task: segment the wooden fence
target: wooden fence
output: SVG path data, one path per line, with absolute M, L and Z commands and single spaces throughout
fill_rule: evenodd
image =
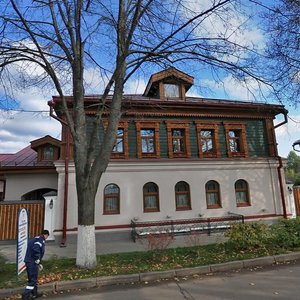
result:
M 29 236 L 30 238 L 40 234 L 43 229 L 44 223 L 44 201 L 34 200 L 29 201 L 4 201 L 0 202 L 0 240 L 15 240 L 17 237 L 17 221 L 19 209 L 23 208 L 27 209 L 29 217 Z
M 293 192 L 295 201 L 296 215 L 299 216 L 300 216 L 300 186 L 296 186 L 293 188 Z

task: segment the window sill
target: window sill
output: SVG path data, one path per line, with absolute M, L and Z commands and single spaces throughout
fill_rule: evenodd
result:
M 218 209 L 223 207 L 219 205 L 211 205 L 206 207 L 208 208 L 206 209 Z
M 176 211 L 180 211 L 191 210 L 191 207 L 179 207 L 181 208 L 176 208 Z
M 230 157 L 234 157 L 232 158 L 237 157 L 247 157 L 245 153 L 243 153 L 231 152 L 230 155 Z
M 156 212 L 160 212 L 160 210 L 158 209 L 146 209 L 145 208 L 144 213 L 151 213 Z
M 202 154 L 202 157 L 205 158 L 216 158 L 219 156 L 215 153 L 210 153 L 212 154 Z
M 142 153 L 140 157 L 141 158 L 160 158 L 160 156 L 156 154 L 144 153 Z
M 238 206 L 236 207 L 248 207 L 252 205 L 249 203 L 240 203 L 236 205 Z
M 104 212 L 103 215 L 113 215 L 120 214 L 120 212 Z
M 112 153 L 111 156 L 112 159 L 126 158 L 126 155 L 123 153 Z

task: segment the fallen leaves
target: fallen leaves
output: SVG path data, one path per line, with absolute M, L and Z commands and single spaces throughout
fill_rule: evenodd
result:
M 56 281 L 60 281 L 62 276 L 62 274 L 60 273 L 52 273 L 48 274 L 45 274 L 41 276 L 40 277 L 38 280 L 38 284 L 43 284 Z

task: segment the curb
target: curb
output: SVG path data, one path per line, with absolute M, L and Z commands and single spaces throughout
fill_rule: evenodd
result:
M 92 278 L 69 281 L 60 281 L 44 284 L 39 286 L 39 291 L 47 293 L 54 293 L 79 289 L 83 289 L 106 286 L 111 286 L 121 284 L 141 283 L 159 281 L 165 279 L 174 279 L 178 277 L 181 277 L 221 272 L 240 269 L 244 269 L 254 267 L 275 265 L 277 264 L 300 260 L 300 252 L 296 252 L 292 253 L 278 255 L 263 257 L 252 259 L 215 264 L 190 268 L 186 268 L 164 271 L 156 272 L 140 273 L 125 275 L 109 276 Z M 0 299 L 22 293 L 24 291 L 24 287 L 22 288 L 4 289 L 0 289 Z

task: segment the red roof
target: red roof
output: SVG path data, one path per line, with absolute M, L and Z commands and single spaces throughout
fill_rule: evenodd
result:
M 5 159 L 11 156 L 12 155 L 14 154 L 0 154 L 0 162 Z
M 36 152 L 32 149 L 30 145 L 25 148 L 14 154 L 1 154 L 0 157 L 0 167 L 29 167 L 40 166 L 38 167 L 47 166 L 53 166 L 53 162 L 51 161 L 47 161 L 37 162 L 37 152 Z

